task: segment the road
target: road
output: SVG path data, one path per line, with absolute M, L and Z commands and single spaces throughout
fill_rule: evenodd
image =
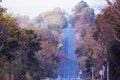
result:
M 63 32 L 63 39 L 62 44 L 63 42 L 63 48 L 62 48 L 64 56 L 68 59 L 61 64 L 60 73 L 60 78 L 78 78 L 77 65 L 77 63 L 75 53 L 75 35 L 74 30 L 70 24 L 69 24 L 68 28 L 64 29 Z

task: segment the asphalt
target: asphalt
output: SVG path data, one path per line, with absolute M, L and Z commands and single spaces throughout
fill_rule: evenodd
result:
M 69 78 L 72 78 L 74 80 L 73 78 L 78 78 L 78 74 L 77 70 L 78 72 L 77 68 L 77 64 L 75 52 L 75 34 L 74 30 L 70 24 L 69 23 L 67 28 L 63 30 L 63 41 L 62 39 L 63 46 L 62 51 L 63 49 L 63 53 L 67 60 L 62 63 L 61 62 L 60 73 L 60 78 L 67 78 L 65 79 Z

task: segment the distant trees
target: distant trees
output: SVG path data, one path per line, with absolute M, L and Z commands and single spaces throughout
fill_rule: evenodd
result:
M 41 14 L 37 17 L 36 17 L 34 21 L 35 21 L 35 23 L 39 25 L 39 27 L 48 29 L 53 31 L 57 31 L 55 32 L 60 33 L 63 28 L 67 27 L 67 20 L 65 15 L 66 15 L 65 11 L 60 8 L 56 8 L 52 11 L 48 11 Z
M 70 21 L 74 26 L 76 30 L 76 33 L 77 31 L 79 35 L 82 31 L 84 33 L 85 30 L 90 27 L 94 25 L 94 17 L 95 19 L 94 10 L 93 9 L 89 7 L 87 3 L 83 1 L 82 1 L 76 5 L 73 11 L 73 13 L 74 14 L 70 15 Z
M 93 27 L 94 25 L 94 20 L 95 16 L 94 14 L 94 10 L 88 6 L 88 4 L 84 1 L 82 1 L 78 3 L 73 10 L 73 14 L 70 15 L 70 21 L 74 27 L 75 28 L 76 42 L 76 53 L 78 60 L 80 68 L 81 69 L 85 72 L 83 73 L 87 73 L 87 71 L 89 76 L 90 76 L 89 74 L 91 71 L 90 70 L 93 64 L 92 62 L 92 58 L 97 56 L 93 54 L 93 50 L 91 49 L 94 49 L 96 42 L 94 45 L 94 41 L 95 41 L 92 37 L 92 35 L 94 31 Z M 90 43 L 91 42 L 93 43 Z
M 16 15 L 18 16 L 14 16 L 14 17 L 16 21 L 18 26 L 22 28 L 33 28 L 33 24 L 31 19 L 30 21 L 30 18 L 28 16 L 24 16 Z

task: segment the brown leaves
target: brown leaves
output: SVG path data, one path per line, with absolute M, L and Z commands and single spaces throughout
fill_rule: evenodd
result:
M 41 44 L 42 52 L 46 54 L 47 55 L 51 54 L 55 54 L 57 49 L 55 45 L 47 42 L 48 41 L 41 41 Z
M 119 26 L 118 26 L 120 23 L 120 1 L 118 0 L 117 0 L 113 3 L 112 3 L 108 0 L 107 1 L 109 5 L 110 6 L 106 7 L 103 11 L 103 14 L 98 15 L 97 20 L 96 18 L 96 23 L 98 31 L 100 31 L 99 36 L 101 36 L 102 39 L 108 39 L 108 38 L 113 40 L 114 41 L 115 40 L 119 42 L 120 42 L 120 39 L 118 35 L 119 33 Z
M 97 35 L 95 39 L 96 39 L 97 43 L 98 41 L 101 46 L 102 50 L 102 52 L 106 53 L 103 55 L 102 55 L 97 59 L 96 64 L 96 73 L 100 68 L 100 66 L 102 66 L 105 60 L 105 58 L 110 58 L 111 56 L 111 60 L 113 58 L 114 60 L 114 56 L 111 55 L 114 55 L 115 51 L 111 52 L 113 51 L 110 49 L 114 49 L 110 47 L 116 44 L 115 43 L 115 42 L 118 43 L 120 42 L 120 34 L 119 36 L 120 32 L 120 25 L 119 27 L 120 23 L 120 0 L 115 0 L 114 3 L 110 2 L 110 0 L 105 0 L 108 2 L 108 6 L 105 8 L 104 9 L 102 13 L 98 15 L 96 19 L 96 24 L 95 22 L 96 26 L 96 29 L 95 34 Z M 113 64 L 114 64 L 113 62 L 110 66 Z M 118 51 L 117 53 L 119 53 Z

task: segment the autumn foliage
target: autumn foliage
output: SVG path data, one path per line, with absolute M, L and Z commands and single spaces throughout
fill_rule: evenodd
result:
M 28 29 L 28 26 L 23 28 L 22 25 L 18 24 L 16 20 L 19 20 L 15 18 L 14 19 L 11 15 L 7 15 L 6 10 L 7 9 L 1 8 L 0 9 L 0 79 L 5 80 L 27 80 L 27 79 L 31 80 L 31 79 L 35 80 L 39 80 L 46 77 L 53 77 L 53 78 L 58 76 L 58 72 L 57 72 L 59 67 L 58 65 L 60 61 L 60 58 L 59 53 L 61 53 L 59 47 L 58 49 L 58 44 L 60 43 L 57 36 L 48 30 L 40 30 L 36 31 L 34 30 Z
M 110 66 L 110 80 L 118 80 L 120 79 L 119 77 L 120 73 L 119 69 L 120 65 L 119 66 L 120 62 L 119 63 L 120 54 L 119 56 L 120 50 L 119 48 L 120 44 L 120 0 L 115 0 L 113 3 L 108 0 L 106 0 L 108 4 L 109 5 L 105 8 L 104 8 L 102 13 L 97 16 L 96 20 L 95 24 L 96 22 L 96 29 L 97 29 L 94 35 L 93 35 L 96 41 L 97 41 L 103 44 L 103 47 L 104 45 L 107 51 L 108 52 L 105 52 L 108 62 L 109 60 Z

